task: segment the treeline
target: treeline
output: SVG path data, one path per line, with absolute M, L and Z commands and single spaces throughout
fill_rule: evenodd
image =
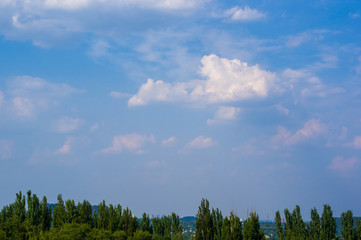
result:
M 182 226 L 178 215 L 174 213 L 168 216 L 159 217 L 151 219 L 145 212 L 140 219 L 134 216 L 129 208 L 123 208 L 119 205 L 106 205 L 105 201 L 98 204 L 97 211 L 92 211 L 92 205 L 86 200 L 75 204 L 74 200 L 63 201 L 62 195 L 58 195 L 57 202 L 52 210 L 45 196 L 41 200 L 29 190 L 25 196 L 20 192 L 16 194 L 15 202 L 2 208 L 0 215 L 0 240 L 5 239 L 38 240 L 47 239 L 72 240 L 85 239 L 94 240 L 99 239 L 108 240 L 184 240 L 186 235 L 182 233 Z M 260 228 L 259 218 L 255 211 L 243 222 L 233 211 L 229 216 L 224 217 L 219 209 L 210 208 L 208 200 L 202 199 L 196 215 L 196 230 L 189 238 L 193 240 L 262 240 L 267 238 Z M 287 209 L 284 210 L 283 220 L 279 211 L 276 212 L 275 221 L 275 226 L 279 240 L 328 240 L 339 239 L 336 235 L 336 220 L 329 205 L 324 205 L 323 214 L 319 215 L 316 208 L 311 210 L 311 222 L 303 222 L 300 207 L 296 206 L 292 212 Z M 360 218 L 355 219 L 350 210 L 341 214 L 341 235 L 343 240 L 361 240 L 361 222 Z
M 2 208 L 0 215 L 0 239 L 43 240 L 62 239 L 67 240 L 92 239 L 127 240 L 183 240 L 182 228 L 178 214 L 172 213 L 171 215 L 150 219 L 148 214 L 144 213 L 140 219 L 133 215 L 129 208 L 124 209 L 119 205 L 106 205 L 105 201 L 101 202 L 97 207 L 97 211 L 93 211 L 91 204 L 87 201 L 79 202 L 75 204 L 74 200 L 69 200 L 63 201 L 62 195 L 58 195 L 57 202 L 52 210 L 45 195 L 40 202 L 38 197 L 29 190 L 26 196 L 20 192 L 16 194 L 15 202 Z M 210 210 L 208 200 L 202 199 L 196 218 L 196 230 L 190 237 L 190 239 L 202 240 L 260 240 L 265 238 L 264 234 L 260 229 L 258 214 L 252 212 L 250 217 L 243 224 L 233 211 L 229 217 L 223 217 L 222 212 L 218 209 L 214 209 Z
M 279 211 L 276 212 L 275 220 L 278 238 L 280 240 L 327 240 L 340 239 L 336 235 L 336 218 L 333 217 L 333 213 L 329 205 L 324 205 L 322 215 L 320 216 L 316 208 L 311 209 L 311 221 L 307 223 L 303 221 L 300 209 L 298 204 L 292 212 L 292 213 L 287 209 L 284 210 L 284 220 L 283 222 Z M 348 240 L 361 240 L 361 219 L 357 217 L 355 225 L 353 214 L 351 210 L 341 213 L 341 223 L 342 227 L 341 234 L 341 239 Z
M 123 209 L 121 205 L 113 206 L 112 204 L 106 205 L 104 201 L 99 204 L 97 210 L 92 212 L 92 205 L 87 201 L 79 202 L 75 204 L 74 200 L 66 200 L 65 203 L 59 193 L 53 212 L 48 204 L 45 195 L 41 201 L 34 193 L 33 195 L 29 190 L 26 197 L 20 192 L 16 194 L 15 202 L 3 208 L 0 213 L 0 240 L 5 239 L 19 239 L 24 240 L 29 239 L 52 239 L 77 240 L 81 239 L 140 240 L 183 240 L 182 227 L 179 223 L 179 216 L 173 213 L 169 216 L 150 219 L 148 215 L 144 213 L 140 220 L 134 216 L 129 208 Z

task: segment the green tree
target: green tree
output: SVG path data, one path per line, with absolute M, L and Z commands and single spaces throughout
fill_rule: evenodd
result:
M 353 220 L 353 214 L 351 210 L 346 211 L 348 212 L 343 212 L 341 215 L 341 219 L 342 229 L 341 233 L 344 240 L 353 240 L 354 238 Z
M 220 239 L 225 240 L 232 240 L 231 231 L 230 222 L 227 216 L 224 219 L 222 227 L 222 238 Z
M 286 208 L 284 211 L 285 218 L 286 222 L 285 227 L 285 239 L 287 240 L 291 240 L 295 239 L 295 235 L 293 231 L 293 220 L 291 212 Z
M 40 209 L 40 229 L 43 231 L 47 231 L 49 230 L 51 226 L 51 222 L 52 218 L 51 215 L 51 211 L 50 207 L 48 207 L 47 203 L 47 199 L 44 195 L 42 202 L 41 200 Z
M 244 239 L 247 240 L 261 240 L 266 239 L 262 230 L 260 230 L 259 218 L 256 212 L 251 212 L 250 217 L 244 221 Z
M 75 223 L 77 219 L 78 215 L 78 210 L 75 204 L 74 200 L 69 200 L 65 201 L 65 204 L 67 216 L 67 222 L 70 223 Z
M 151 233 L 151 231 L 150 220 L 149 215 L 148 215 L 145 213 L 143 213 L 142 218 L 140 222 L 140 228 L 142 231 Z
M 139 230 L 135 232 L 132 239 L 135 240 L 152 240 L 152 234 L 150 232 L 146 231 Z
M 356 221 L 355 236 L 356 239 L 359 240 L 361 239 L 361 218 L 358 218 Z
M 279 211 L 277 211 L 276 214 L 275 218 L 276 226 L 277 235 L 279 240 L 284 240 L 285 238 L 284 231 L 282 225 L 282 221 L 281 216 Z
M 59 194 L 57 198 L 58 201 L 53 211 L 53 225 L 55 228 L 59 228 L 60 227 L 65 223 L 67 222 L 67 215 L 63 200 L 61 194 Z
M 213 240 L 214 238 L 214 230 L 213 223 L 209 207 L 209 201 L 205 199 L 202 199 L 201 204 L 199 207 L 198 212 L 196 216 L 196 232 L 195 239 L 198 240 Z
M 303 221 L 302 216 L 300 211 L 300 207 L 301 206 L 297 205 L 296 206 L 292 213 L 292 224 L 293 222 L 292 228 L 296 240 L 301 240 L 305 239 L 305 235 L 306 231 L 305 226 L 306 226 L 304 222 Z
M 320 240 L 321 234 L 321 220 L 316 208 L 312 208 L 314 209 L 311 209 L 311 220 L 309 224 L 309 234 L 310 239 L 315 240 Z
M 333 219 L 333 213 L 330 206 L 326 204 L 325 203 L 321 219 L 321 239 L 324 240 L 331 240 L 336 238 L 336 221 L 334 217 Z
M 211 215 L 213 220 L 213 224 L 215 229 L 214 234 L 214 240 L 222 240 L 222 231 L 223 219 L 222 212 L 217 208 L 215 211 L 212 207 L 212 211 Z

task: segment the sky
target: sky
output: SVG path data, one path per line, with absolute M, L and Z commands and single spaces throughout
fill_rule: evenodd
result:
M 301 206 L 303 217 L 309 220 L 311 208 L 315 207 L 321 212 L 324 204 L 330 204 L 336 216 L 349 209 L 357 216 L 361 215 L 361 11 L 361 2 L 357 0 L 293 0 L 258 0 L 252 1 L 236 0 L 0 0 L 0 186 L 1 190 L 0 207 L 13 202 L 17 192 L 31 190 L 40 197 L 47 196 L 49 202 L 55 202 L 60 192 L 64 199 L 87 200 L 95 205 L 102 201 L 129 207 L 138 217 L 144 212 L 155 215 L 175 212 L 181 216 L 195 215 L 202 198 L 208 198 L 211 206 L 222 210 L 225 216 L 234 209 L 240 217 L 245 217 L 248 211 L 255 210 L 262 219 L 273 219 L 276 210 L 293 209 L 297 203 Z

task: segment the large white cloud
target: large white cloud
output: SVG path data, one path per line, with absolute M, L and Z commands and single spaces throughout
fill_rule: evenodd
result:
M 216 103 L 240 101 L 242 100 L 267 97 L 271 92 L 281 90 L 276 84 L 277 80 L 276 74 L 260 69 L 258 65 L 250 66 L 245 62 L 235 59 L 231 60 L 226 58 L 221 58 L 213 54 L 202 57 L 201 61 L 202 65 L 199 72 L 207 80 L 203 80 L 175 83 L 167 83 L 159 80 L 155 82 L 151 79 L 141 86 L 137 94 L 130 98 L 128 105 L 131 106 L 145 105 L 154 102 L 168 102 L 173 101 L 202 102 L 211 104 Z

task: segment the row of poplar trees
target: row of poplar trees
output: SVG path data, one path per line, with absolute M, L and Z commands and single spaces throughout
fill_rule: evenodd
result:
M 196 216 L 196 234 L 192 237 L 197 240 L 261 240 L 266 238 L 262 230 L 260 230 L 259 217 L 255 212 L 251 212 L 250 216 L 242 223 L 235 213 L 231 212 L 229 217 L 223 218 L 221 211 L 218 208 L 210 210 L 209 205 L 209 201 L 203 198 L 199 207 L 198 212 Z
M 25 197 L 21 192 L 17 193 L 15 202 L 4 207 L 0 213 L 0 240 L 5 239 L 19 239 L 23 240 L 32 239 L 37 240 L 44 239 L 49 240 L 53 239 L 62 240 L 96 239 L 111 240 L 183 240 L 182 229 L 179 220 L 179 216 L 174 213 L 168 216 L 150 219 L 148 215 L 144 213 L 140 220 L 134 216 L 129 208 L 123 209 L 120 205 L 114 206 L 112 204 L 106 205 L 104 200 L 98 206 L 97 211 L 92 211 L 92 205 L 86 200 L 77 204 L 72 200 L 63 201 L 62 197 L 59 193 L 54 209 L 49 206 L 45 195 L 41 202 L 36 195 L 28 191 Z
M 285 224 L 282 224 L 281 214 L 277 210 L 275 218 L 277 233 L 279 240 L 329 240 L 338 239 L 336 236 L 336 220 L 333 216 L 333 213 L 329 205 L 324 205 L 324 206 L 321 218 L 315 207 L 311 211 L 311 220 L 309 223 L 305 223 L 302 218 L 300 207 L 297 205 L 292 213 L 287 209 L 284 210 L 284 216 Z M 361 240 L 361 219 L 357 217 L 356 224 L 354 224 L 354 219 L 352 211 L 349 210 L 341 214 L 341 223 L 342 227 L 341 234 L 343 240 Z

